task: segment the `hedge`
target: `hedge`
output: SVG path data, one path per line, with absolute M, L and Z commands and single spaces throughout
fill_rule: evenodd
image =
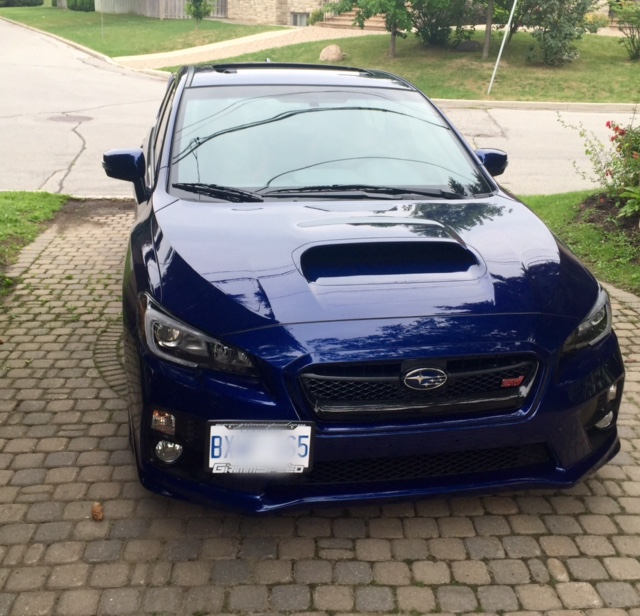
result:
M 67 8 L 71 10 L 89 12 L 95 11 L 95 4 L 94 0 L 67 0 Z
M 44 4 L 44 0 L 0 0 L 0 7 L 17 7 L 36 6 L 40 6 Z

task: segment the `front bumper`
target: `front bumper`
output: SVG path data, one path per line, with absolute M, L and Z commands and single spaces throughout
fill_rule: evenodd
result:
M 400 421 L 333 423 L 317 421 L 313 470 L 306 475 L 280 477 L 212 475 L 206 470 L 207 422 L 211 420 L 280 421 L 309 421 L 287 393 L 287 387 L 252 385 L 178 368 L 149 355 L 128 336 L 127 355 L 130 392 L 130 410 L 139 475 L 142 485 L 155 492 L 216 507 L 258 513 L 262 513 L 295 507 L 354 504 L 380 500 L 413 499 L 457 493 L 492 493 L 497 491 L 536 488 L 559 489 L 571 487 L 615 456 L 620 447 L 614 421 L 605 429 L 593 428 L 593 418 L 600 412 L 612 385 L 618 384 L 615 396 L 606 407 L 617 416 L 625 374 L 614 334 L 587 356 L 576 356 L 542 372 L 526 406 L 515 412 L 449 419 L 440 417 L 426 420 L 413 417 Z M 163 465 L 153 455 L 155 444 L 165 436 L 150 429 L 150 413 L 155 407 L 176 414 L 178 430 L 174 439 L 184 445 L 185 454 L 176 465 Z

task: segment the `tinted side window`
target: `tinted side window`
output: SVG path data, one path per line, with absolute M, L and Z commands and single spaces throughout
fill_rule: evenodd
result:
M 172 110 L 176 87 L 176 81 L 173 75 L 168 85 L 166 94 L 161 105 L 151 139 L 150 146 L 150 156 L 149 165 L 150 179 L 152 184 L 159 164 L 163 146 L 168 122 Z

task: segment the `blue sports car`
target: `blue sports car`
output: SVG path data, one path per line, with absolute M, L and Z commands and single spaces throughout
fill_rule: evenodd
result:
M 337 505 L 383 499 L 415 499 L 452 493 L 491 493 L 500 489 L 568 488 L 612 458 L 620 448 L 616 427 L 625 371 L 611 321 L 609 297 L 593 276 L 524 204 L 502 190 L 492 178 L 505 171 L 508 156 L 499 150 L 473 150 L 429 99 L 404 79 L 382 71 L 340 67 L 267 63 L 185 67 L 171 79 L 152 131 L 142 148 L 106 152 L 103 165 L 108 176 L 133 182 L 138 203 L 124 271 L 123 311 L 131 438 L 141 482 L 150 490 L 174 497 L 250 512 L 268 512 L 296 506 Z

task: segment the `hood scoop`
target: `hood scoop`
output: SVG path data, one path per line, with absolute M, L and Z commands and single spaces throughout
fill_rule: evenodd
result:
M 437 281 L 474 280 L 482 276 L 486 269 L 479 257 L 467 247 L 454 240 L 435 239 L 407 240 L 345 241 L 308 247 L 299 256 L 299 269 L 308 282 L 331 285 L 346 284 L 399 283 Z
M 308 282 L 321 285 L 360 284 L 376 284 L 471 280 L 479 279 L 486 271 L 486 267 L 480 256 L 467 245 L 454 229 L 437 221 L 396 216 L 375 215 L 306 221 L 298 223 L 298 227 L 313 229 L 323 228 L 327 234 L 331 227 L 350 228 L 349 239 L 330 239 L 301 247 L 293 255 L 299 270 Z

